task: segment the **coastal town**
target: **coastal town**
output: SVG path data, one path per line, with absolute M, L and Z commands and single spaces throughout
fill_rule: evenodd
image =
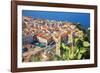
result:
M 62 45 L 62 46 L 67 45 L 65 46 L 71 47 L 72 53 L 71 51 L 72 55 L 72 59 L 74 55 L 73 49 L 74 50 L 75 46 L 74 48 L 75 42 L 76 40 L 73 39 L 78 38 L 83 39 L 84 33 L 83 31 L 78 28 L 77 27 L 75 24 L 76 23 L 62 21 L 50 20 L 46 19 L 34 18 L 30 16 L 23 16 L 22 19 L 22 58 L 23 60 L 21 61 L 25 62 L 46 61 L 50 61 L 55 60 L 54 57 L 56 55 L 60 57 L 63 57 L 61 49 L 61 43 Z M 71 59 L 67 57 L 66 57 L 66 59 Z

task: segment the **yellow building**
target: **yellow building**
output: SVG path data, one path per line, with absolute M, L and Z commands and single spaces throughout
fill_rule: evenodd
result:
M 56 31 L 53 35 L 53 39 L 56 43 L 56 54 L 60 56 L 60 47 L 61 39 L 61 35 L 57 32 Z

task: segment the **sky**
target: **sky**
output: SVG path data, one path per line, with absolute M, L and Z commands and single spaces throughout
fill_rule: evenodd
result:
M 86 28 L 90 27 L 90 13 L 81 13 L 77 12 L 79 13 L 73 12 L 60 12 L 46 11 L 42 11 L 28 10 L 22 10 L 22 16 L 32 16 L 34 18 L 38 18 L 51 20 L 62 21 L 66 21 L 70 22 L 79 23 L 83 26 L 82 27 Z

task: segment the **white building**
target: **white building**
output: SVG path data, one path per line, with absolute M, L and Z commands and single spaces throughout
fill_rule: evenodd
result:
M 48 43 L 49 45 L 51 41 L 52 43 L 52 37 L 49 35 L 39 33 L 37 36 L 37 40 L 38 39 L 40 43 L 45 44 L 43 45 L 48 46 Z

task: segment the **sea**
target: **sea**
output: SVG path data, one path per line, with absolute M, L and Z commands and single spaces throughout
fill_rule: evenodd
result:
M 86 29 L 90 27 L 90 13 L 74 12 L 58 12 L 54 11 L 56 12 L 52 11 L 43 11 L 29 10 L 22 10 L 22 16 L 30 16 L 34 18 L 46 19 L 50 20 L 61 21 L 70 22 L 77 23 L 81 24 L 82 27 Z

